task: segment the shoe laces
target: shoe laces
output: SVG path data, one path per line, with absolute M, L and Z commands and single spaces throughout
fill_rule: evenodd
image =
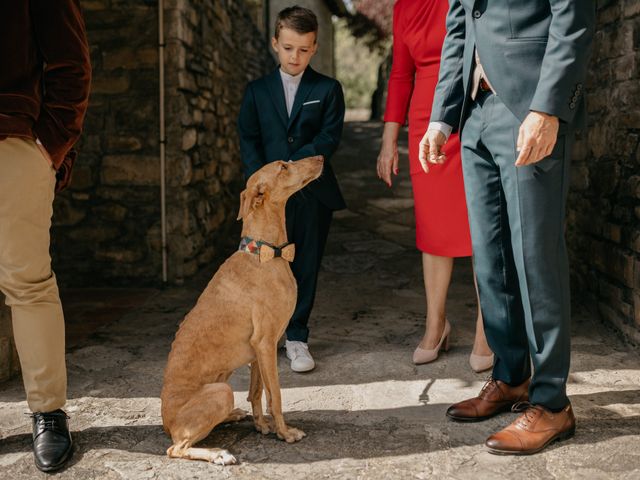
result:
M 52 412 L 48 413 L 36 412 L 31 414 L 27 414 L 30 418 L 35 419 L 40 434 L 46 431 L 55 431 L 59 430 L 61 426 L 60 423 L 61 419 L 68 419 L 70 418 L 66 413 L 62 412 Z
M 308 357 L 309 355 L 308 348 L 304 343 L 300 342 L 296 342 L 289 345 L 288 348 L 291 349 L 292 356 L 295 358 L 302 356 Z
M 512 412 L 519 413 L 523 414 L 516 420 L 525 427 L 527 427 L 542 413 L 545 411 L 539 406 L 531 404 L 529 401 L 519 401 L 514 404 L 511 408 Z
M 484 398 L 484 396 L 490 393 L 497 388 L 498 389 L 500 388 L 499 387 L 496 380 L 494 379 L 492 375 L 489 375 L 486 380 L 484 385 L 481 390 L 478 396 L 480 398 Z

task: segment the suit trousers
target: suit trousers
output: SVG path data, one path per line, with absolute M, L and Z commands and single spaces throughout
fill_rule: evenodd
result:
M 11 308 L 14 337 L 20 361 L 29 408 L 35 412 L 50 412 L 65 405 L 67 382 L 65 360 L 65 330 L 63 314 L 56 279 L 51 267 L 50 248 L 50 231 L 55 183 L 55 172 L 32 139 L 8 138 L 0 142 L 0 290 L 6 295 L 6 304 Z
M 496 95 L 483 91 L 472 104 L 461 134 L 463 169 L 476 273 L 486 336 L 496 358 L 492 377 L 512 385 L 520 384 L 531 375 L 531 363 L 534 370 L 529 393 L 531 403 L 558 410 L 567 404 L 566 385 L 570 363 L 570 301 L 568 260 L 564 237 L 565 205 L 569 182 L 569 148 L 568 135 L 559 135 L 556 146 L 550 156 L 533 165 L 515 167 L 515 161 L 518 155 L 516 144 L 521 123 Z
M 307 342 L 309 333 L 308 322 L 315 299 L 319 271 L 332 217 L 333 211 L 327 207 L 305 188 L 291 197 L 286 206 L 286 221 L 288 241 L 295 244 L 295 257 L 291 267 L 298 286 L 296 307 L 286 330 L 287 340 Z

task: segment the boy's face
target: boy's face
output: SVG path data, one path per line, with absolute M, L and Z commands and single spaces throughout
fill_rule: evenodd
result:
M 317 49 L 316 33 L 312 32 L 304 34 L 300 34 L 293 30 L 285 27 L 280 30 L 279 34 L 279 38 L 272 37 L 272 46 L 275 52 L 277 53 L 281 68 L 284 72 L 290 75 L 297 75 L 301 73 L 306 69 Z

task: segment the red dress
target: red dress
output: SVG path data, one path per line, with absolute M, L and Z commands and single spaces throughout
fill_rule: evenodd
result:
M 448 160 L 442 165 L 430 164 L 430 173 L 424 174 L 419 162 L 419 143 L 427 129 L 438 76 L 441 52 L 446 32 L 445 20 L 448 8 L 448 0 L 398 0 L 394 6 L 393 33 L 393 63 L 388 86 L 388 95 L 384 121 L 404 124 L 408 109 L 410 171 L 414 197 L 416 224 L 416 245 L 422 251 L 436 256 L 455 257 L 470 256 L 472 251 L 464 189 L 459 139 L 456 133 L 450 137 L 444 149 Z

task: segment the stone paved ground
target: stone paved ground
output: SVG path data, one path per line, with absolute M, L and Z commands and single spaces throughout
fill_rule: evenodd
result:
M 514 419 L 512 413 L 478 424 L 462 425 L 446 421 L 444 415 L 447 405 L 478 392 L 485 376 L 472 373 L 467 362 L 473 336 L 474 298 L 469 260 L 457 261 L 448 314 L 454 326 L 452 350 L 433 364 L 415 367 L 409 360 L 423 330 L 424 305 L 420 258 L 413 245 L 411 191 L 405 163 L 401 177 L 391 192 L 375 179 L 374 166 L 380 124 L 350 123 L 347 129 L 344 145 L 335 163 L 351 209 L 337 215 L 331 233 L 312 324 L 311 347 L 319 365 L 311 375 L 291 374 L 281 352 L 280 367 L 286 417 L 292 425 L 303 428 L 309 436 L 294 446 L 254 432 L 251 420 L 217 428 L 202 445 L 228 448 L 242 463 L 228 468 L 197 462 L 170 460 L 163 455 L 170 442 L 161 429 L 159 398 L 162 371 L 176 327 L 208 279 L 210 273 L 182 288 L 126 290 L 87 290 L 64 292 L 68 323 L 69 412 L 77 450 L 70 467 L 57 476 L 66 479 L 183 479 L 200 478 L 265 479 L 297 478 L 380 479 L 440 478 L 463 479 L 640 479 L 640 358 L 637 349 L 624 346 L 614 334 L 577 307 L 573 325 L 573 367 L 568 389 L 580 424 L 576 437 L 530 458 L 499 457 L 487 454 L 482 444 L 487 435 Z M 45 478 L 33 467 L 27 412 L 19 379 L 0 387 L 0 479 Z M 231 378 L 238 406 L 246 408 L 247 371 L 243 369 Z

